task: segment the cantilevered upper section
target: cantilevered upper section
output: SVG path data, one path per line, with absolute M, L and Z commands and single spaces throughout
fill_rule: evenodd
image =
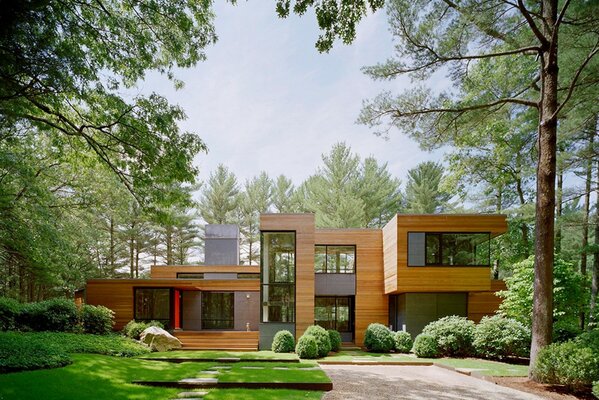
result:
M 431 292 L 482 291 L 491 289 L 489 240 L 507 231 L 506 215 L 476 214 L 452 214 L 450 215 L 396 215 L 383 229 L 385 294 L 408 292 Z

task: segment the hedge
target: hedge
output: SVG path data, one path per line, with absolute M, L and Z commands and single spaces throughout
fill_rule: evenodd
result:
M 497 315 L 490 317 L 486 316 L 482 318 L 479 324 L 475 326 L 473 345 L 477 355 L 485 358 L 500 359 L 510 357 L 528 357 L 529 353 L 531 340 L 530 331 L 525 325 L 513 319 Z
M 533 368 L 533 375 L 540 381 L 544 383 L 565 385 L 569 390 L 576 391 L 582 390 L 591 386 L 593 382 L 599 380 L 599 357 L 597 351 L 573 341 L 552 344 L 540 350 L 537 360 Z
M 278 353 L 286 353 L 293 352 L 295 347 L 295 341 L 293 336 L 291 332 L 287 330 L 281 330 L 276 333 L 273 340 L 271 348 L 273 352 Z
M 413 344 L 412 338 L 410 333 L 405 331 L 399 331 L 394 334 L 395 350 L 400 353 L 409 353 L 412 348 Z
M 296 346 L 295 351 L 300 358 L 305 359 L 313 359 L 318 358 L 318 347 L 316 338 L 313 336 L 308 334 L 304 334 L 299 339 Z
M 438 345 L 436 338 L 430 335 L 422 333 L 416 336 L 413 346 L 412 350 L 417 357 L 426 358 L 435 358 L 439 356 L 439 352 Z
M 364 344 L 368 351 L 384 353 L 388 353 L 394 348 L 395 344 L 393 333 L 386 326 L 379 323 L 372 323 L 366 328 L 364 339 Z
M 326 357 L 331 350 L 331 345 L 330 338 L 328 333 L 325 329 L 320 326 L 315 325 L 311 325 L 305 331 L 304 335 L 312 335 L 316 340 L 317 345 L 318 349 L 318 357 Z
M 340 350 L 342 342 L 342 339 L 340 333 L 336 330 L 330 329 L 332 330 L 327 330 L 329 337 L 331 345 L 331 351 L 336 352 Z
M 469 356 L 474 353 L 473 344 L 475 325 L 473 321 L 469 320 L 465 317 L 453 316 L 447 316 L 430 323 L 423 329 L 422 333 L 427 334 L 435 338 L 438 346 L 439 355 L 453 357 L 460 357 Z

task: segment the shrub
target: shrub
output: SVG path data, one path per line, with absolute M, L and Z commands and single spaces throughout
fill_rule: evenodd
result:
M 578 343 L 582 346 L 587 347 L 593 350 L 599 354 L 599 327 L 591 331 L 585 332 L 578 336 L 575 340 Z
M 461 357 L 474 354 L 472 345 L 474 336 L 475 325 L 473 321 L 468 320 L 466 317 L 452 316 L 447 316 L 430 323 L 423 329 L 422 333 L 433 336 L 437 342 L 439 354 L 443 356 L 456 356 Z
M 272 345 L 272 351 L 276 353 L 284 353 L 293 352 L 295 347 L 295 341 L 292 333 L 287 330 L 281 330 L 276 333 L 273 340 Z
M 436 339 L 432 336 L 425 333 L 421 333 L 420 335 L 416 336 L 412 350 L 417 357 L 432 358 L 439 357 L 439 346 Z
M 0 297 L 0 331 L 12 330 L 16 329 L 18 316 L 20 311 L 21 307 L 20 303 L 13 299 L 2 297 Z
M 599 381 L 595 381 L 593 385 L 592 392 L 593 393 L 595 397 L 599 399 Z
M 84 332 L 87 333 L 103 335 L 111 333 L 114 322 L 114 312 L 106 307 L 102 306 L 83 305 L 81 309 L 81 318 Z
M 316 340 L 317 345 L 318 349 L 318 357 L 326 357 L 331 350 L 331 344 L 330 340 L 329 335 L 325 329 L 321 327 L 316 325 L 312 325 L 307 328 L 304 334 L 307 335 L 312 335 Z
M 145 329 L 151 326 L 155 326 L 164 329 L 164 325 L 159 321 L 139 322 L 132 320 L 127 323 L 123 329 L 123 333 L 128 337 L 137 340 L 139 340 L 142 333 Z
M 381 324 L 377 323 L 371 323 L 367 328 L 365 332 L 364 340 L 364 344 L 368 351 L 386 353 L 390 352 L 394 348 L 395 344 L 393 333 L 385 326 Z
M 500 359 L 507 357 L 525 357 L 529 355 L 530 341 L 530 331 L 525 325 L 515 320 L 496 315 L 491 317 L 484 316 L 479 324 L 475 326 L 473 345 L 477 354 L 483 357 L 488 358 Z
M 537 360 L 533 368 L 533 374 L 540 381 L 544 383 L 565 385 L 568 388 L 575 391 L 590 386 L 593 382 L 599 378 L 599 357 L 594 353 L 592 349 L 583 346 L 579 343 L 572 341 L 569 342 L 552 344 L 544 348 L 539 352 Z
M 17 319 L 19 328 L 23 330 L 64 332 L 76 332 L 79 328 L 79 311 L 73 301 L 60 298 L 56 298 L 36 303 L 28 303 L 23 305 Z
M 395 348 L 396 351 L 402 353 L 409 353 L 413 345 L 412 337 L 410 333 L 405 331 L 399 331 L 394 334 Z
M 21 309 L 17 317 L 17 329 L 24 331 L 31 331 L 29 330 L 37 331 L 42 330 L 42 325 L 41 316 L 45 310 L 43 304 L 39 303 L 25 303 L 27 304 L 22 304 Z
M 436 340 L 433 336 L 426 334 L 418 334 L 415 339 L 412 351 L 416 354 L 417 357 L 428 358 L 435 358 L 439 356 L 438 345 Z
M 341 347 L 342 341 L 340 333 L 336 330 L 327 330 L 329 337 L 331 345 L 331 351 L 335 352 L 339 351 Z
M 307 334 L 303 334 L 300 338 L 297 343 L 295 350 L 298 356 L 303 359 L 313 359 L 317 358 L 319 353 L 318 350 L 317 340 L 314 336 Z

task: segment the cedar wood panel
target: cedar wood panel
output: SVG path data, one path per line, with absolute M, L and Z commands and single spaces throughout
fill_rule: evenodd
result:
M 315 218 L 314 214 L 261 214 L 260 219 L 260 227 L 261 231 L 296 231 L 296 286 L 295 290 L 296 302 L 295 306 L 296 308 L 296 338 L 300 337 L 308 327 L 314 323 L 314 257 L 315 235 Z
M 196 266 L 152 266 L 150 274 L 151 279 L 175 279 L 178 272 L 179 273 L 260 273 L 260 266 L 239 266 L 233 265 L 213 266 L 215 265 L 207 266 Z
M 318 229 L 316 233 L 316 244 L 331 245 L 356 245 L 356 285 L 355 308 L 355 344 L 363 345 L 364 333 L 370 323 L 378 322 L 387 325 L 388 321 L 388 299 L 384 292 L 383 273 L 383 246 L 382 231 L 378 229 Z M 312 262 L 312 272 L 315 269 Z
M 506 216 L 502 215 L 488 215 L 484 214 L 472 215 L 454 214 L 456 215 L 397 215 L 383 228 L 383 240 L 385 251 L 389 253 L 385 255 L 385 290 L 386 294 L 408 292 L 445 292 L 486 291 L 490 290 L 490 267 L 442 267 L 438 266 L 412 267 L 407 267 L 407 241 L 409 232 L 489 232 L 493 237 L 505 232 L 507 228 Z
M 172 287 L 187 290 L 222 291 L 259 291 L 259 280 L 192 280 L 176 279 L 165 280 L 153 279 L 149 280 L 131 279 L 101 279 L 101 280 L 89 280 L 86 287 L 86 303 L 92 305 L 102 305 L 109 308 L 115 312 L 115 324 L 114 329 L 119 330 L 123 328 L 126 323 L 133 319 L 134 315 L 133 309 L 134 305 L 134 287 L 163 287 L 170 288 Z

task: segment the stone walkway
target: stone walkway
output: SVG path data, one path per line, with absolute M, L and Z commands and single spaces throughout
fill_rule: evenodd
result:
M 464 399 L 483 400 L 542 400 L 542 398 L 531 394 L 522 392 L 435 366 L 378 366 L 334 365 L 320 365 L 333 382 L 333 390 L 323 395 L 323 400 L 356 400 L 389 399 L 440 400 L 460 400 Z

